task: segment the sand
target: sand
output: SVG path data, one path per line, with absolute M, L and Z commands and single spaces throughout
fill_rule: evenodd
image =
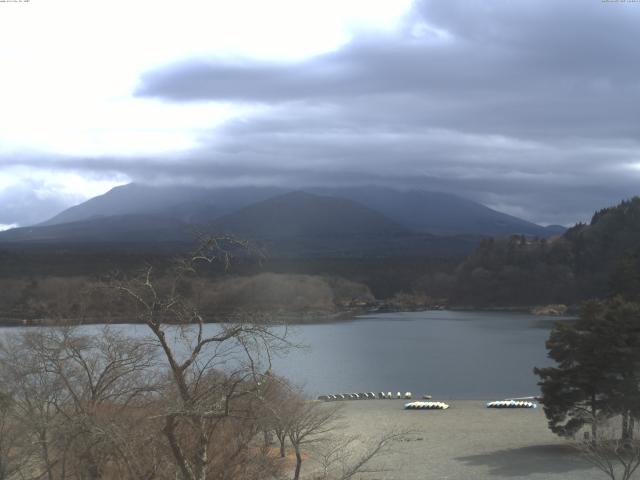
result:
M 452 480 L 499 479 L 503 478 L 537 480 L 570 479 L 591 480 L 606 478 L 603 474 L 581 459 L 567 441 L 556 436 L 549 431 L 543 409 L 486 409 L 484 401 L 446 401 L 452 407 L 447 410 L 403 410 L 403 400 L 365 400 L 361 401 L 344 401 L 344 420 L 348 433 L 355 433 L 374 438 L 386 429 L 412 429 L 416 432 L 408 436 L 408 441 L 394 442 L 392 453 L 380 460 L 389 471 L 364 475 L 361 479 L 393 479 L 404 480 L 447 479 Z

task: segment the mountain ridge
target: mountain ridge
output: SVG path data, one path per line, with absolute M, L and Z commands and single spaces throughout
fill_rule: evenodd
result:
M 196 232 L 225 233 L 256 242 L 276 256 L 312 257 L 323 256 L 399 256 L 416 255 L 457 256 L 467 254 L 480 239 L 473 236 L 457 236 L 440 237 L 411 230 L 378 212 L 351 200 L 297 191 L 286 193 L 251 204 L 204 224 L 194 224 L 154 213 L 96 216 L 74 222 L 26 227 L 0 232 L 0 245 L 10 243 L 37 244 L 102 244 L 107 243 L 127 245 L 148 243 L 150 247 L 163 243 L 177 243 L 185 246 L 193 244 L 197 237 Z
M 378 212 L 405 227 L 417 232 L 444 235 L 470 234 L 487 236 L 521 234 L 546 237 L 564 232 L 564 228 L 559 226 L 546 227 L 494 210 L 479 203 L 453 194 L 420 190 L 401 190 L 377 186 L 343 187 L 316 187 L 296 190 L 278 187 L 227 187 L 211 188 L 187 186 L 152 186 L 134 183 L 113 188 L 108 192 L 66 210 L 39 225 L 50 225 L 104 216 L 123 214 L 158 214 L 190 223 L 211 224 L 217 219 L 255 203 L 295 191 L 301 191 L 318 195 L 342 198 L 353 201 Z
M 217 219 L 213 226 L 219 226 L 229 233 L 264 238 L 302 237 L 311 235 L 324 237 L 342 235 L 410 234 L 410 230 L 393 221 L 382 214 L 363 205 L 353 201 L 335 197 L 316 195 L 301 191 L 287 193 L 244 207 L 237 211 Z

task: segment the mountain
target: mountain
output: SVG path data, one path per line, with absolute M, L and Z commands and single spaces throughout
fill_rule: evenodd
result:
M 461 256 L 471 251 L 480 239 L 474 236 L 445 237 L 415 232 L 378 212 L 351 200 L 302 192 L 290 192 L 240 208 L 234 212 L 216 218 L 213 223 L 203 224 L 190 223 L 171 217 L 173 210 L 167 207 L 163 213 L 152 213 L 103 216 L 92 216 L 86 220 L 13 229 L 0 233 L 0 244 L 55 244 L 116 245 L 129 248 L 133 245 L 153 247 L 163 243 L 181 244 L 185 248 L 192 245 L 197 232 L 227 233 L 256 242 L 267 249 L 270 255 L 289 257 L 346 256 L 350 257 L 377 256 Z M 209 209 L 202 212 L 205 217 Z
M 414 190 L 402 190 L 373 186 L 359 187 L 328 187 L 307 189 L 308 193 L 350 200 L 377 212 L 400 225 L 416 232 L 440 235 L 481 235 L 486 236 L 507 235 L 516 233 L 544 237 L 556 235 L 564 231 L 563 226 L 544 227 L 491 209 L 481 204 L 452 194 Z M 163 216 L 193 224 L 209 224 L 244 207 L 287 193 L 292 190 L 275 187 L 241 187 L 207 188 L 184 186 L 149 186 L 133 183 L 115 188 L 104 194 L 65 211 L 40 225 L 50 225 L 90 219 L 95 217 L 134 214 L 150 214 Z
M 124 215 L 150 214 L 173 218 L 189 223 L 207 223 L 220 216 L 248 205 L 283 193 L 288 190 L 272 187 L 240 187 L 208 188 L 189 186 L 155 186 L 132 183 L 116 187 L 108 192 L 66 210 L 39 225 L 52 225 L 86 220 L 97 217 Z
M 216 220 L 213 230 L 234 234 L 241 237 L 260 240 L 272 255 L 305 257 L 324 256 L 423 256 L 427 255 L 438 256 L 464 255 L 470 251 L 479 239 L 475 238 L 436 237 L 431 235 L 416 233 L 379 213 L 356 202 L 341 198 L 317 195 L 304 192 L 292 192 L 251 205 Z
M 285 194 L 245 207 L 235 212 L 217 219 L 215 223 L 221 230 L 241 236 L 268 239 L 311 237 L 319 237 L 326 238 L 346 236 L 385 236 L 412 233 L 408 229 L 379 213 L 356 202 L 340 198 L 316 195 L 298 191 Z
M 73 244 L 96 243 L 127 243 L 150 244 L 172 242 L 182 243 L 192 240 L 194 229 L 192 225 L 174 219 L 146 214 L 131 214 L 100 217 L 92 217 L 88 219 L 68 223 L 17 228 L 0 232 L 0 243 L 37 243 L 42 244 L 53 243 L 57 244 L 66 243 Z
M 398 190 L 382 187 L 369 186 L 349 188 L 319 188 L 312 191 L 328 195 L 350 199 L 378 211 L 412 230 L 440 235 L 472 234 L 479 235 L 496 236 L 514 234 L 521 234 L 546 237 L 557 234 L 557 228 L 550 231 L 539 225 L 489 208 L 479 203 L 452 194 L 418 190 Z
M 67 210 L 39 225 L 0 232 L 0 244 L 100 244 L 149 246 L 165 244 L 192 244 L 198 232 L 228 233 L 260 242 L 273 254 L 284 256 L 460 256 L 471 252 L 483 236 L 493 235 L 522 234 L 544 237 L 556 235 L 563 227 L 543 227 L 491 209 L 483 205 L 451 194 L 411 190 L 405 191 L 373 186 L 352 188 L 330 187 L 293 191 L 276 187 L 238 187 L 208 188 L 185 186 L 151 186 L 129 183 Z

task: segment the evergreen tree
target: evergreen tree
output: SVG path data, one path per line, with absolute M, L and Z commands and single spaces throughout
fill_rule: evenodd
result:
M 597 438 L 597 421 L 607 417 L 621 414 L 623 423 L 623 436 L 628 438 L 633 430 L 634 420 L 640 416 L 640 306 L 617 298 L 606 303 L 595 301 L 585 302 L 579 320 L 575 322 L 560 322 L 554 327 L 546 344 L 549 357 L 557 362 L 557 367 L 537 368 L 533 371 L 540 376 L 544 410 L 551 430 L 560 435 L 572 435 L 586 425 L 590 425 L 593 439 Z
M 640 301 L 640 248 L 634 253 L 628 254 L 618 261 L 610 277 L 610 289 L 612 293 L 621 295 L 627 300 L 636 302 Z
M 608 348 L 613 352 L 609 369 L 613 388 L 610 394 L 611 398 L 612 410 L 622 416 L 622 432 L 623 440 L 631 440 L 633 433 L 635 419 L 640 418 L 640 304 L 625 302 L 621 297 L 617 297 L 608 304 L 602 323 L 606 331 L 611 333 L 607 338 L 609 344 Z

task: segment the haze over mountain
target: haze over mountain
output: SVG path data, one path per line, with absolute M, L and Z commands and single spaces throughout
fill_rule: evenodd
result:
M 273 187 L 243 187 L 214 189 L 192 186 L 154 186 L 132 183 L 114 188 L 109 191 L 63 211 L 40 225 L 51 225 L 86 220 L 94 217 L 130 214 L 159 214 L 172 218 L 178 218 L 190 223 L 206 223 L 217 217 L 236 210 L 250 204 L 284 193 L 289 190 Z
M 88 219 L 67 223 L 17 228 L 8 230 L 0 233 L 0 244 L 4 242 L 9 243 L 70 244 L 74 245 L 90 243 L 110 244 L 108 243 L 149 244 L 175 242 L 179 243 L 192 242 L 195 237 L 193 227 L 181 221 L 164 216 L 157 216 L 150 214 L 122 214 L 110 216 L 92 217 Z
M 368 187 L 338 188 L 325 188 L 311 189 L 315 192 L 349 199 L 360 203 L 380 212 L 407 227 L 417 231 L 441 235 L 471 234 L 496 236 L 519 233 L 544 237 L 564 232 L 565 228 L 561 226 L 542 227 L 534 223 L 494 210 L 474 201 L 450 193 L 419 190 L 398 190 L 387 187 Z
M 211 231 L 234 234 L 242 238 L 258 239 L 271 255 L 304 257 L 323 256 L 356 256 L 360 257 L 383 256 L 458 256 L 468 253 L 478 241 L 477 237 L 441 237 L 414 231 L 376 211 L 351 200 L 296 191 L 277 196 L 242 208 L 237 211 L 216 219 Z
M 131 184 L 114 188 L 107 193 L 64 211 L 44 223 L 35 226 L 15 229 L 0 233 L 0 242 L 75 244 L 89 243 L 137 245 L 141 248 L 166 243 L 191 244 L 199 232 L 227 233 L 261 242 L 272 252 L 283 255 L 458 255 L 470 252 L 482 236 L 505 235 L 517 233 L 545 237 L 557 233 L 557 228 L 546 228 L 488 208 L 480 204 L 454 195 L 436 192 L 395 190 L 381 187 L 337 188 L 313 188 L 308 192 L 269 187 L 202 188 L 186 186 L 154 186 Z
M 353 201 L 335 197 L 321 196 L 298 191 L 285 194 L 245 207 L 233 213 L 217 219 L 215 225 L 223 231 L 245 237 L 277 239 L 290 238 L 320 237 L 329 238 L 338 236 L 401 235 L 410 234 L 410 230 L 379 213 Z
M 564 227 L 545 227 L 496 211 L 476 202 L 451 194 L 418 190 L 399 190 L 375 186 L 366 187 L 310 188 L 307 192 L 351 200 L 379 212 L 407 228 L 418 232 L 447 235 L 466 234 L 491 235 L 506 235 L 516 233 L 543 236 L 564 232 Z M 288 189 L 273 187 L 242 187 L 208 188 L 188 186 L 151 186 L 134 183 L 114 188 L 105 194 L 96 197 L 62 212 L 40 225 L 50 225 L 89 219 L 94 217 L 127 214 L 152 214 L 165 216 L 190 223 L 210 223 L 220 217 L 250 205 L 292 191 Z

